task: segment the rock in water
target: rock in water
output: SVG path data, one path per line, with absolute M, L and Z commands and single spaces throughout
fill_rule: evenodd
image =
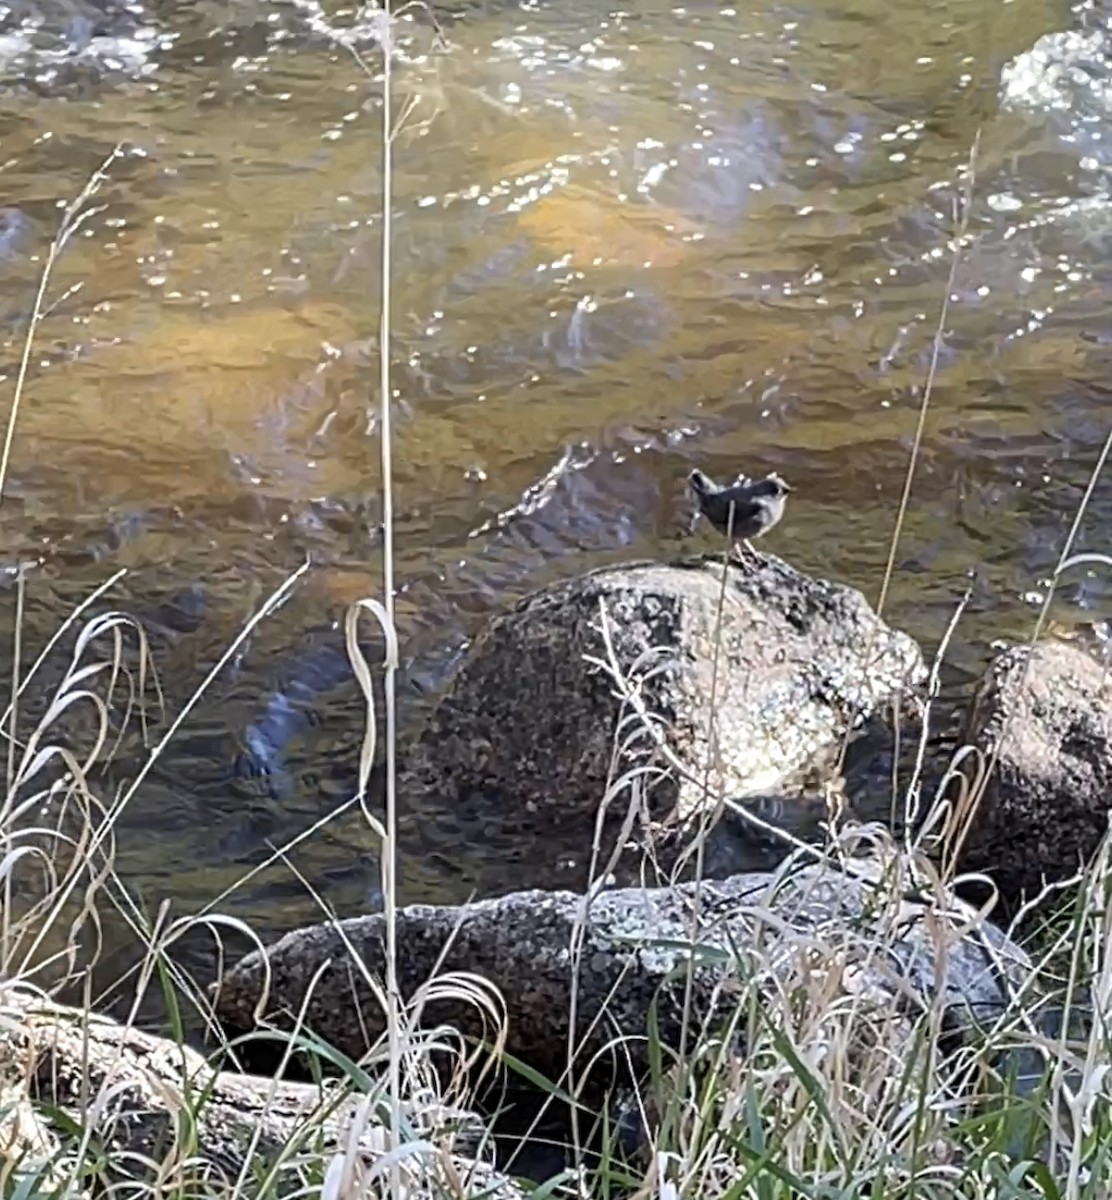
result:
M 960 856 L 960 869 L 988 874 L 1008 903 L 1037 892 L 1043 883 L 1065 880 L 1093 855 L 1107 831 L 1112 801 L 1112 673 L 1081 644 L 1049 640 L 1037 644 L 1012 646 L 995 660 L 981 681 L 967 720 L 964 740 L 984 754 L 986 766 L 996 758 Z
M 835 1010 L 848 993 L 904 1026 L 894 1033 L 905 1050 L 913 1044 L 912 1023 L 937 1006 L 953 1046 L 978 1024 L 991 1023 L 1006 1010 L 1009 995 L 1033 969 L 1023 951 L 959 903 L 946 915 L 939 904 L 908 898 L 881 877 L 878 863 L 858 862 L 853 874 L 816 864 L 668 888 L 637 887 L 604 891 L 590 901 L 573 892 L 524 891 L 460 906 L 411 905 L 397 910 L 398 986 L 404 1004 L 421 995 L 421 1025 L 448 1025 L 480 1040 L 491 1036 L 487 1013 L 464 988 L 430 986 L 428 981 L 462 971 L 493 984 L 506 1008 L 506 1049 L 551 1081 L 566 1069 L 569 1042 L 577 1047 L 578 1062 L 609 1081 L 614 1066 L 607 1049 L 620 1042 L 619 1060 L 640 1074 L 651 1057 L 646 1031 L 653 1019 L 663 1045 L 677 1049 L 690 1014 L 706 1034 L 729 1023 L 748 996 L 763 996 L 766 1011 L 784 1011 L 807 977 L 832 970 L 829 1004 Z M 236 1035 L 265 1022 L 289 1031 L 299 1021 L 340 1052 L 358 1060 L 386 1033 L 386 1018 L 377 985 L 386 968 L 386 917 L 374 914 L 297 930 L 240 960 L 213 987 L 218 1018 Z M 695 946 L 690 995 L 685 971 Z
M 542 590 L 492 621 L 480 635 L 421 733 L 406 765 L 411 782 L 450 803 L 483 800 L 507 811 L 548 813 L 555 821 L 582 815 L 589 824 L 606 790 L 620 719 L 626 750 L 620 769 L 651 762 L 666 768 L 661 741 L 682 766 L 652 784 L 652 812 L 688 816 L 702 808 L 703 781 L 710 758 L 710 796 L 755 797 L 781 788 L 882 706 L 912 693 L 927 674 L 915 641 L 883 624 L 858 591 L 802 574 L 775 556 L 762 555 L 760 566 L 729 564 L 724 582 L 722 559 L 701 557 L 669 564 L 641 562 L 601 569 Z M 614 679 L 599 664 L 607 660 L 603 608 L 620 673 L 632 682 L 654 722 L 652 735 L 623 708 Z M 714 758 L 708 754 L 711 699 L 716 715 Z

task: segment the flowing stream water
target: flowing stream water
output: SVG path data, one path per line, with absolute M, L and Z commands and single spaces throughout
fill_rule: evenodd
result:
M 878 600 L 944 297 L 950 305 L 885 616 L 934 650 L 968 582 L 973 594 L 949 648 L 948 678 L 967 683 L 985 666 L 993 639 L 1027 635 L 1109 427 L 1110 240 L 1107 41 L 1099 10 L 1047 0 L 796 0 L 792 3 L 509 1 L 417 10 L 396 24 L 392 360 L 401 719 L 411 730 L 466 643 L 492 614 L 541 585 L 605 563 L 687 550 L 685 473 L 779 470 L 795 491 L 769 549 Z M 382 211 L 382 21 L 309 0 L 8 3 L 0 6 L 0 389 L 7 416 L 39 279 L 64 209 L 120 145 L 54 269 L 24 391 L 0 513 L 5 633 L 16 627 L 16 573 L 23 566 L 22 663 L 27 664 L 79 602 L 120 568 L 128 570 L 107 600 L 171 626 L 153 644 L 169 715 L 178 712 L 268 593 L 308 560 L 299 588 L 215 681 L 115 823 L 115 870 L 143 911 L 195 912 L 351 796 L 365 713 L 335 626 L 352 598 L 382 594 L 381 486 L 376 405 Z M 507 854 L 430 796 L 402 817 L 411 845 L 442 848 L 403 856 L 402 900 L 444 901 L 561 878 L 551 846 L 526 842 Z M 345 915 L 366 910 L 379 884 L 375 835 L 356 814 L 325 825 L 288 855 L 322 900 Z M 319 918 L 318 903 L 282 864 L 241 885 L 220 907 L 270 933 Z M 1064 583 L 1056 611 L 1066 619 L 1108 616 L 1109 574 L 1077 570 Z M 1098 484 L 1076 549 L 1109 550 L 1112 485 Z M 131 742 L 111 773 L 93 779 L 109 799 L 146 753 Z M 106 947 L 127 958 L 135 936 L 108 913 Z M 246 757 L 274 758 L 276 787 L 241 769 Z M 953 240 L 964 218 L 968 238 L 951 283 Z M 192 965 L 212 971 L 207 941 Z

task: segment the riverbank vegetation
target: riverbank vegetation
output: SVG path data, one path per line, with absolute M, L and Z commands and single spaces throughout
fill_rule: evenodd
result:
M 636 1088 L 600 1105 L 583 1101 L 578 1070 L 547 1081 L 501 1053 L 505 1016 L 497 994 L 482 978 L 445 975 L 407 996 L 399 983 L 395 696 L 390 397 L 390 177 L 400 114 L 391 110 L 390 53 L 372 73 L 382 84 L 384 206 L 379 378 L 368 390 L 381 452 L 385 536 L 383 593 L 351 608 L 347 633 L 354 675 L 366 698 L 366 732 L 353 799 L 380 840 L 389 968 L 374 984 L 388 1013 L 387 1035 L 358 1063 L 320 1043 L 306 1027 L 295 1037 L 278 1034 L 280 1066 L 297 1057 L 332 1082 L 298 1109 L 288 1088 L 257 1079 L 237 1101 L 230 1075 L 254 1039 L 228 1039 L 213 1018 L 205 981 L 188 978 L 175 961 L 175 944 L 203 927 L 218 947 L 228 935 L 257 942 L 225 895 L 202 915 L 143 910 L 114 869 L 116 824 L 177 730 L 242 643 L 299 580 L 296 572 L 258 611 L 184 708 L 149 745 L 145 768 L 120 795 L 102 795 L 97 771 L 125 737 L 145 737 L 145 706 L 158 701 L 157 668 L 140 625 L 122 612 L 87 617 L 117 579 L 107 579 L 41 653 L 24 647 L 15 626 L 15 668 L 3 716 L 7 769 L 0 821 L 0 1189 L 4 1197 L 303 1195 L 656 1197 L 707 1200 L 960 1200 L 1101 1200 L 1112 1191 L 1112 1125 L 1107 1079 L 1112 1056 L 1112 844 L 1107 840 L 1089 868 L 1015 917 L 1032 959 L 1026 984 L 1010 987 L 1010 1003 L 959 1032 L 945 1015 L 944 997 L 913 1012 L 864 985 L 868 967 L 889 959 L 901 929 L 813 943 L 788 962 L 751 962 L 728 978 L 736 1016 L 726 1029 L 703 1030 L 693 1011 L 677 1042 L 650 1023 L 641 1033 L 652 1066 Z M 959 913 L 964 933 L 996 917 L 991 905 L 962 907 L 951 846 L 968 824 L 982 766 L 959 752 L 945 790 L 921 801 L 914 781 L 894 798 L 916 829 L 903 840 L 882 829 L 834 828 L 825 848 L 791 845 L 786 866 L 821 854 L 836 864 L 865 843 L 890 899 L 912 890 L 933 903 L 940 960 L 956 930 L 940 914 Z M 114 996 L 122 1029 L 133 1026 L 145 992 L 157 992 L 167 1014 L 162 1049 L 104 1031 L 93 984 L 106 920 L 130 927 L 138 952 Z M 43 274 L 8 420 L 0 478 L 0 505 L 28 381 L 36 324 L 48 306 L 50 271 L 112 166 L 111 158 L 67 211 Z M 423 1019 L 431 1002 L 449 991 L 480 1010 L 489 1033 L 481 1046 Z M 495 1143 L 498 1071 L 532 1095 L 532 1119 Z M 185 1046 L 194 1028 L 207 1029 L 206 1057 L 227 1074 L 218 1077 L 184 1054 L 181 1079 L 165 1046 Z M 880 603 L 892 571 L 931 393 L 928 378 Z M 219 1162 L 210 1159 L 212 1121 L 238 1103 L 246 1116 Z M 357 648 L 360 621 L 377 622 L 386 634 L 385 662 L 370 665 Z M 372 763 L 385 760 L 385 804 L 369 793 Z M 1059 559 L 1059 576 L 1070 569 L 1080 511 Z M 36 995 L 65 1037 L 32 1018 Z M 157 1054 L 165 1056 L 139 1092 L 131 1084 Z M 968 235 L 963 221 L 953 235 L 954 271 Z M 48 1000 L 83 995 L 83 1003 L 64 1014 Z M 1054 902 L 1054 921 L 1031 928 L 1048 899 Z M 947 320 L 943 297 L 932 374 Z M 564 1144 L 545 1154 L 554 1127 Z M 616 780 L 613 796 L 637 788 Z M 156 1111 L 156 1137 L 143 1122 Z

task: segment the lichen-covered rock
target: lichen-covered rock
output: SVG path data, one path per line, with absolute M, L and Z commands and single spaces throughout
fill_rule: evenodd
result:
M 1007 902 L 1036 893 L 1044 883 L 1067 879 L 1092 856 L 1107 831 L 1112 802 L 1112 672 L 1081 644 L 1049 639 L 1034 646 L 1013 646 L 996 658 L 981 681 L 969 713 L 963 740 L 979 749 L 987 766 L 995 760 L 959 858 L 962 870 L 989 875 Z
M 674 757 L 666 776 L 653 783 L 653 815 L 676 811 L 683 818 L 725 795 L 745 799 L 780 790 L 881 707 L 912 695 L 926 675 L 920 650 L 911 638 L 886 626 L 856 590 L 802 574 L 775 556 L 761 555 L 757 564 L 729 563 L 723 585 L 723 562 L 704 556 L 670 564 L 639 562 L 594 571 L 534 594 L 491 622 L 477 639 L 405 762 L 410 784 L 450 802 L 483 798 L 509 812 L 547 811 L 556 819 L 583 815 L 590 821 L 607 787 L 618 724 L 627 751 L 618 770 L 650 762 L 668 768 L 662 742 Z M 654 722 L 652 735 L 622 704 L 614 679 L 605 669 L 604 609 L 620 674 L 630 681 Z M 713 739 L 708 737 L 711 708 L 716 714 Z
M 666 888 L 625 888 L 600 892 L 588 903 L 579 893 L 532 890 L 460 906 L 410 905 L 397 911 L 398 979 L 402 1002 L 411 1003 L 430 980 L 455 972 L 478 976 L 498 988 L 507 1015 L 506 1049 L 552 1080 L 561 1077 L 570 1041 L 602 1074 L 608 1071 L 605 1049 L 623 1037 L 618 1057 L 640 1072 L 645 1066 L 650 1005 L 663 1042 L 677 1048 L 686 1013 L 693 1029 L 713 1031 L 717 1018 L 729 1018 L 752 986 L 772 1004 L 791 993 L 790 979 L 829 970 L 831 997 L 848 989 L 909 1020 L 941 1003 L 945 1028 L 959 1038 L 971 1022 L 999 1015 L 1007 1001 L 1006 978 L 1015 987 L 1031 968 L 1024 954 L 994 928 L 980 930 L 963 905 L 954 919 L 890 886 L 874 886 L 866 860 L 855 860 L 856 875 L 814 864 Z M 379 991 L 363 978 L 382 979 L 386 964 L 385 916 L 373 915 L 301 929 L 244 958 L 214 986 L 217 1016 L 233 1031 L 253 1029 L 260 998 L 267 992 L 263 1019 L 287 1029 L 300 1018 L 326 1041 L 357 1059 L 384 1034 L 385 1022 Z M 494 1036 L 489 1018 L 460 987 L 427 989 L 420 1017 L 427 1027 L 443 1023 L 484 1041 Z M 692 978 L 691 1008 L 685 1010 L 686 966 L 692 944 L 698 947 Z

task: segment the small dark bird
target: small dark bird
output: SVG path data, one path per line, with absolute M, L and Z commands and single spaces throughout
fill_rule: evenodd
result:
M 784 514 L 787 496 L 791 490 L 788 484 L 774 473 L 761 480 L 751 480 L 741 475 L 733 484 L 719 485 L 697 468 L 689 472 L 688 481 L 696 503 L 696 519 L 703 515 L 717 531 L 732 538 L 735 549 L 745 548 L 746 554 L 755 555 L 750 539 L 762 536 L 779 523 Z

